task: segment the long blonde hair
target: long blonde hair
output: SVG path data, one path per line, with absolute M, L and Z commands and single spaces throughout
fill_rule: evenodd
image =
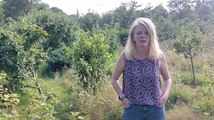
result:
M 147 18 L 139 17 L 141 18 L 136 18 L 134 22 L 133 22 L 131 27 L 129 33 L 128 39 L 125 47 L 125 53 L 126 59 L 131 60 L 133 59 L 134 52 L 136 49 L 136 44 L 134 40 L 133 39 L 133 32 L 136 26 L 138 25 L 142 25 L 146 27 L 148 31 L 150 40 L 149 49 L 149 51 L 148 58 L 152 60 L 157 60 L 160 55 L 161 52 L 158 41 L 158 37 L 156 31 L 154 23 L 149 19 Z

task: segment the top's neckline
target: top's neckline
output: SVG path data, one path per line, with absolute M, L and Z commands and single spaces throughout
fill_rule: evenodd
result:
M 136 60 L 143 60 L 141 61 L 145 60 L 149 60 L 148 56 L 147 58 L 141 58 L 143 59 L 134 57 L 132 57 Z

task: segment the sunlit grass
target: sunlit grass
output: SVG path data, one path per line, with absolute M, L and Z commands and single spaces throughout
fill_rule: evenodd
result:
M 185 103 L 180 102 L 175 108 L 168 111 L 167 110 L 166 116 L 166 120 L 204 120 L 204 117 L 199 113 L 194 112 L 191 107 L 190 107 Z

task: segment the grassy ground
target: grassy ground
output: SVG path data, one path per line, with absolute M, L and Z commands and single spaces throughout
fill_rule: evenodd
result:
M 166 54 L 173 83 L 169 99 L 166 105 L 167 110 L 166 113 L 166 120 L 214 120 L 214 102 L 213 104 L 214 94 L 213 88 L 214 75 L 213 68 L 210 64 L 214 59 L 208 54 L 203 54 L 195 59 L 196 75 L 196 86 L 192 86 L 191 83 L 192 79 L 191 74 L 190 64 L 188 60 L 184 59 L 182 55 L 178 55 L 171 51 L 167 51 Z M 110 81 L 110 77 L 104 78 L 106 82 L 100 87 L 100 89 L 95 96 L 90 93 L 85 91 L 77 84 L 78 78 L 73 70 L 68 70 L 61 76 L 58 74 L 56 74 L 54 79 L 41 79 L 40 83 L 44 92 L 46 93 L 53 92 L 62 104 L 63 103 L 62 107 L 57 110 L 61 114 L 60 118 L 62 119 L 79 120 L 77 119 L 94 120 L 121 120 L 122 108 L 121 103 L 117 100 L 117 96 L 112 87 Z M 70 106 L 67 105 L 70 104 Z

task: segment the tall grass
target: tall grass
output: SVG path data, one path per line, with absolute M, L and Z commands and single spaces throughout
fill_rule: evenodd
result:
M 71 69 L 66 71 L 62 74 L 55 74 L 54 79 L 41 79 L 40 83 L 45 94 L 52 93 L 58 98 L 59 102 L 55 109 L 57 113 L 56 116 L 58 119 L 77 120 L 121 120 L 122 114 L 122 104 L 118 101 L 117 96 L 110 82 L 110 77 L 106 76 L 102 81 L 106 81 L 98 87 L 100 88 L 95 95 L 90 91 L 85 91 L 78 83 L 79 78 L 75 74 L 74 70 Z M 212 80 L 213 68 L 207 68 L 200 65 L 209 65 L 206 60 L 202 61 L 200 58 L 196 58 L 196 87 L 192 88 L 191 83 L 192 78 L 191 75 L 191 71 L 189 62 L 181 56 L 176 54 L 171 50 L 166 52 L 167 62 L 169 66 L 170 72 L 172 79 L 172 86 L 168 100 L 166 104 L 167 116 L 167 120 L 206 120 L 212 119 L 214 117 L 213 112 L 213 99 L 214 94 L 211 94 L 212 89 Z M 114 64 L 112 60 L 111 67 L 109 71 L 108 75 L 110 75 Z M 117 57 L 114 57 L 114 63 L 117 59 Z M 119 56 L 120 54 L 116 55 Z

